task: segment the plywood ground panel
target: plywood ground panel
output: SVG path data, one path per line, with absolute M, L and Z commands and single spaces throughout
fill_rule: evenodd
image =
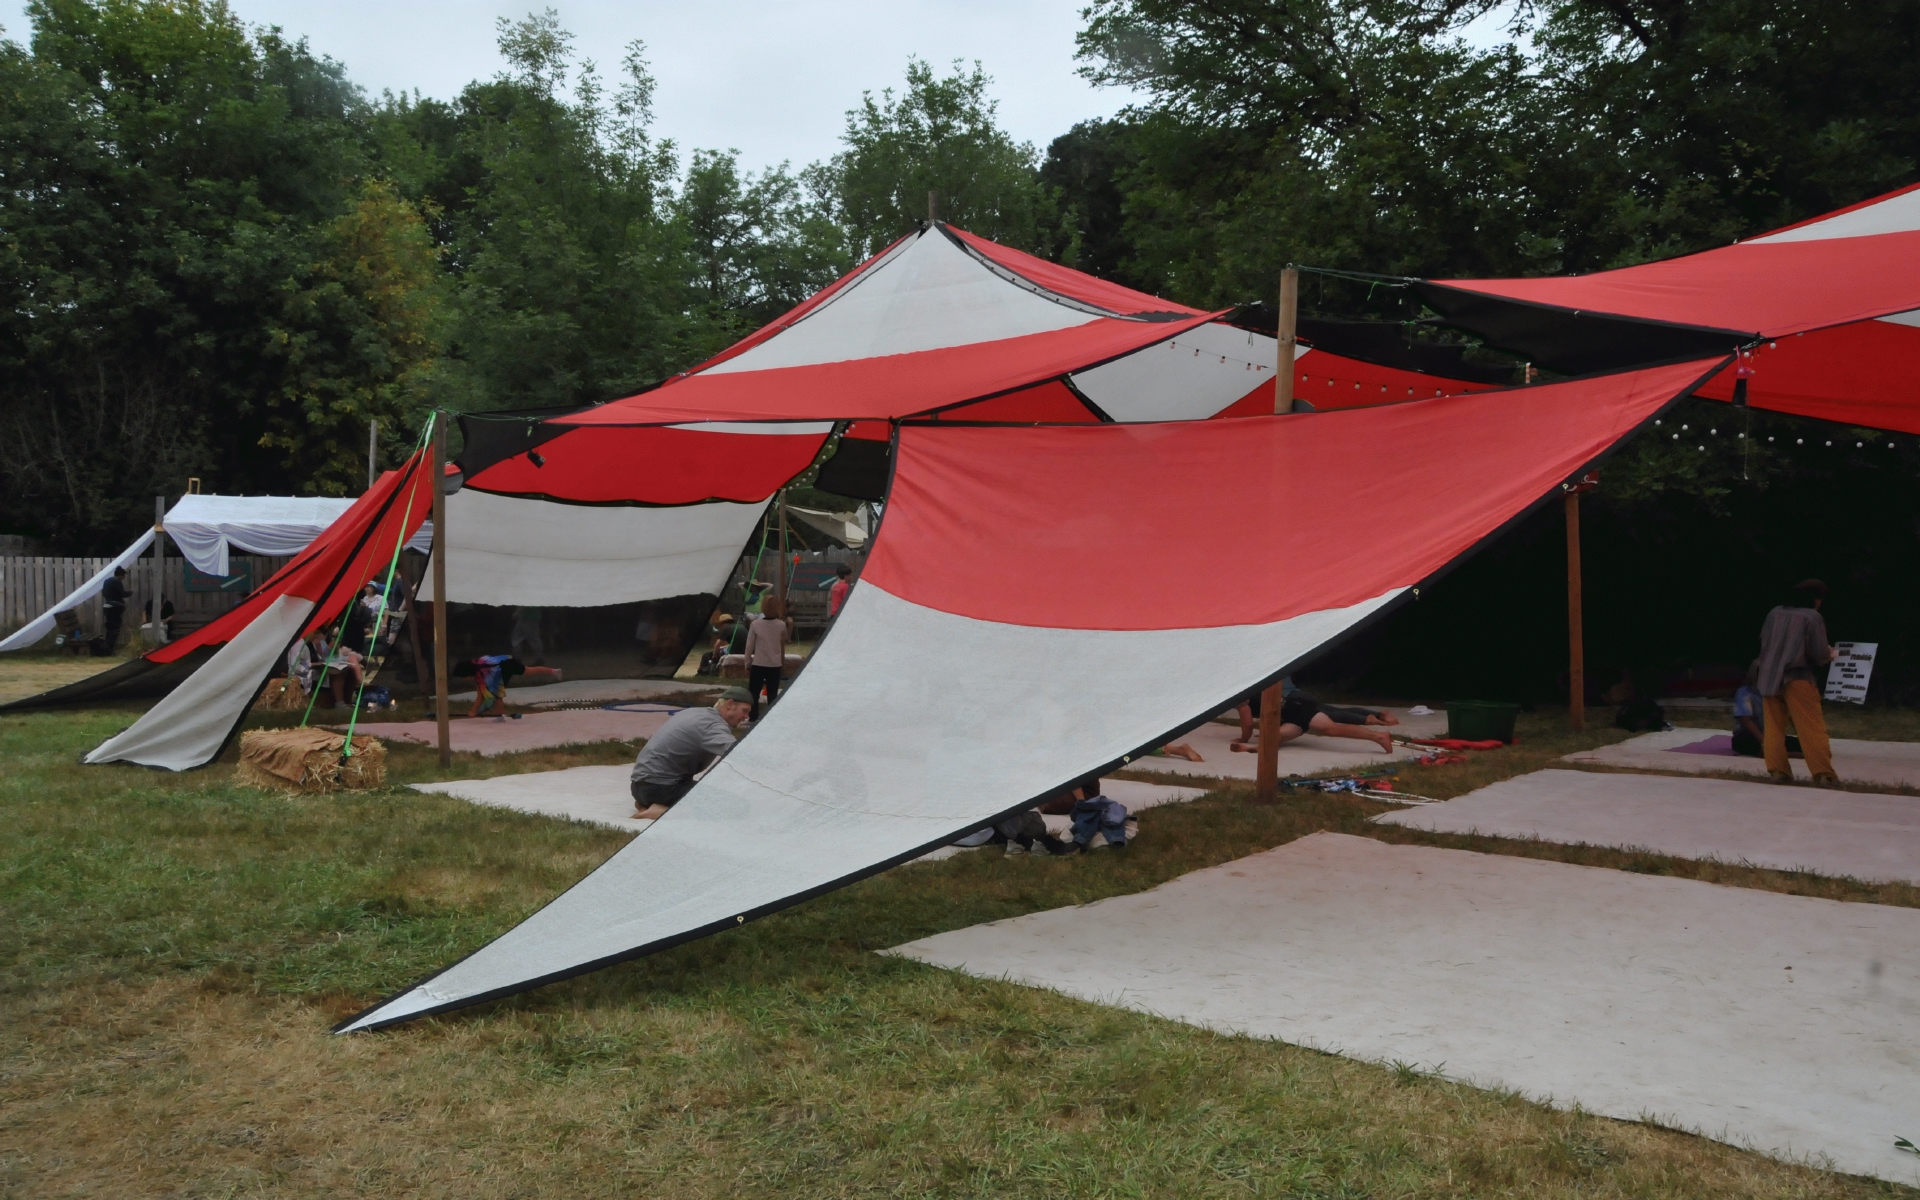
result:
M 1788 1159 L 1826 1156 L 1838 1170 L 1920 1182 L 1920 1158 L 1893 1148 L 1920 1120 L 1920 910 L 1830 901 L 1514 857 L 1379 842 L 1323 832 L 1244 859 L 1184 876 L 1150 891 L 953 931 L 898 947 L 891 952 L 988 978 L 1003 978 L 1222 1030 L 1278 1039 L 1377 1062 L 1407 1062 L 1479 1085 L 1508 1087 L 1538 1099 L 1632 1121 L 1645 1116 Z
M 1737 773 L 1764 777 L 1767 773 L 1763 760 L 1744 756 L 1691 753 L 1679 749 L 1728 732 L 1724 729 L 1678 728 L 1642 734 L 1616 744 L 1565 756 L 1564 761 L 1694 774 Z M 1836 772 L 1843 780 L 1891 786 L 1920 787 L 1920 743 L 1833 739 L 1832 744 Z M 1796 779 L 1809 780 L 1809 772 L 1803 760 L 1795 759 L 1791 763 Z
M 1391 755 L 1364 741 L 1308 735 L 1282 745 L 1277 754 L 1280 776 L 1318 774 L 1335 771 L 1364 771 L 1414 759 L 1426 751 L 1397 746 Z M 1253 780 L 1257 774 L 1257 753 L 1231 752 L 1230 745 L 1239 735 L 1238 725 L 1212 721 L 1175 740 L 1189 744 L 1202 754 L 1205 761 L 1197 763 L 1174 757 L 1148 756 L 1128 765 L 1136 769 L 1198 778 Z M 1405 737 L 1444 737 L 1447 719 L 1444 712 L 1413 717 L 1403 709 L 1391 709 L 1403 723 L 1387 731 Z
M 626 712 L 594 708 L 590 709 L 527 713 L 518 719 L 483 716 L 477 718 L 457 717 L 450 722 L 449 735 L 452 750 L 491 756 L 567 745 L 609 741 L 636 741 L 651 737 L 670 716 L 669 712 Z M 392 741 L 437 746 L 437 724 L 433 721 L 398 722 L 362 721 L 354 732 Z M 345 730 L 345 725 L 328 725 L 328 729 Z
M 526 686 L 508 686 L 508 701 L 517 706 L 536 707 L 552 704 L 603 703 L 636 700 L 682 699 L 717 694 L 721 687 L 716 685 L 659 679 L 616 678 L 612 679 L 574 679 L 551 684 Z M 471 704 L 476 695 L 472 690 L 449 694 L 451 704 Z
M 1539 839 L 1556 843 L 1641 848 L 1661 854 L 1855 878 L 1873 882 L 1920 882 L 1920 798 L 1810 789 L 1715 779 L 1554 769 L 1541 771 L 1495 783 L 1448 802 L 1383 813 L 1374 822 L 1435 831 Z

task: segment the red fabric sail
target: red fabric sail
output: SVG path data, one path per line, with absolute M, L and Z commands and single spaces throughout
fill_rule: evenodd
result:
M 748 431 L 664 426 L 624 426 L 573 430 L 537 445 L 538 465 L 528 453 L 516 454 L 474 473 L 465 482 L 479 491 L 580 503 L 694 504 L 714 500 L 756 503 L 764 501 L 810 465 L 826 440 L 827 432 L 771 423 Z
M 311 630 L 340 615 L 362 586 L 389 563 L 396 551 L 431 515 L 432 495 L 424 449 L 394 470 L 387 471 L 348 509 L 296 556 L 233 609 L 194 632 L 144 655 L 152 663 L 170 663 L 198 649 L 222 644 L 234 637 L 280 596 L 287 595 L 315 602 L 306 629 Z
M 1746 346 L 1755 347 L 1745 398 L 1753 407 L 1878 428 L 1920 433 L 1920 394 L 1911 381 L 1920 348 L 1920 184 L 1809 221 L 1698 254 L 1584 276 L 1499 280 L 1437 280 L 1418 285 L 1423 298 L 1453 325 L 1556 371 L 1582 372 Z M 1731 370 L 1700 393 L 1715 399 L 1733 399 L 1736 378 Z
M 1240 421 L 1023 429 L 903 426 L 885 526 L 861 578 L 904 600 L 963 616 L 1027 626 L 1115 630 L 1184 629 L 1280 621 L 1311 611 L 1342 608 L 1420 581 L 1603 452 L 1718 367 L 1710 360 L 1579 381 L 1331 413 L 1297 414 Z M 1153 545 L 1156 569 L 1142 573 L 1117 566 L 1117 546 Z M 1355 447 L 1392 470 L 1350 472 Z M 1269 517 L 1195 521 L 1193 513 L 1256 514 Z

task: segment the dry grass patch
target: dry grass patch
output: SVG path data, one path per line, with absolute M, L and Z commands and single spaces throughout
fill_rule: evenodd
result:
M 488 941 L 624 844 L 624 835 L 392 788 L 349 796 L 273 797 L 233 787 L 226 767 L 182 776 L 75 765 L 77 752 L 127 719 L 112 712 L 0 717 L 0 798 L 8 823 L 0 870 L 0 1194 L 239 1196 L 1152 1196 L 1237 1197 L 1442 1196 L 1847 1198 L 1915 1193 L 1783 1163 L 1681 1134 L 1547 1109 L 1510 1095 L 1119 1011 L 873 953 L 938 931 L 1133 891 L 1322 829 L 1368 834 L 1377 803 L 1303 793 L 1267 809 L 1226 793 L 1144 814 L 1145 837 L 1125 856 L 1036 861 L 983 852 L 897 870 L 732 932 L 518 997 L 371 1036 L 329 1037 L 332 1022 Z M 595 747 L 457 763 L 453 775 L 627 759 L 626 748 Z M 1524 745 L 1434 772 L 1433 790 L 1525 768 L 1542 748 Z M 435 777 L 431 749 L 393 747 L 396 779 Z

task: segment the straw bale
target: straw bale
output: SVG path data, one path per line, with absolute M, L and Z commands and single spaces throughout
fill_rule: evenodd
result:
M 260 711 L 275 712 L 302 711 L 307 703 L 307 694 L 292 675 L 269 680 L 255 705 Z
M 354 737 L 351 755 L 342 760 L 341 751 L 345 740 L 342 734 L 310 728 L 250 730 L 241 737 L 241 755 L 235 778 L 248 786 L 309 793 L 370 789 L 384 784 L 386 776 L 386 752 L 383 744 L 373 737 Z

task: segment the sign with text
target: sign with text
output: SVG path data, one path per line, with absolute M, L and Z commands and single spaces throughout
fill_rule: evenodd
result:
M 1836 656 L 1830 667 L 1824 694 L 1825 699 L 1864 704 L 1878 643 L 1839 642 L 1835 644 Z

